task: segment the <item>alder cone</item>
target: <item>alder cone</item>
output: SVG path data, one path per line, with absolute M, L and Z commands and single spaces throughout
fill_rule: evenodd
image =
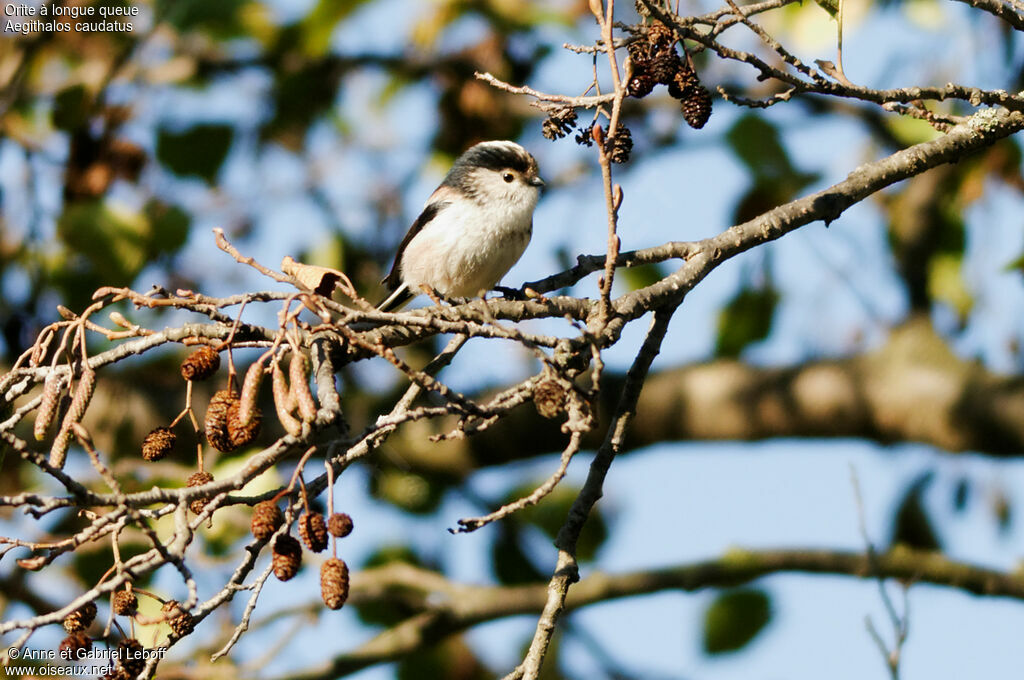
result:
M 207 408 L 204 421 L 204 428 L 207 440 L 211 446 L 224 453 L 230 452 L 237 448 L 232 442 L 228 429 L 228 411 L 232 405 L 237 404 L 238 396 L 229 390 L 220 390 L 215 393 L 211 399 Z
M 347 599 L 349 590 L 349 575 L 348 568 L 345 562 L 338 558 L 330 558 L 321 565 L 321 593 L 323 602 L 328 609 L 335 610 L 340 609 Z
M 199 381 L 211 377 L 220 367 L 220 357 L 218 352 L 211 347 L 203 345 L 193 352 L 182 362 L 180 369 L 182 377 L 188 381 Z
M 100 680 L 134 680 L 134 677 L 129 674 L 122 666 L 118 665 L 111 669 L 100 678 Z
M 169 615 L 166 621 L 174 635 L 179 638 L 184 637 L 191 633 L 194 629 L 195 625 L 193 616 L 188 612 L 181 609 L 179 601 L 173 600 L 169 600 L 161 607 L 161 611 Z
M 174 432 L 168 428 L 164 427 L 157 427 L 147 434 L 142 444 L 142 457 L 148 461 L 159 461 L 172 451 L 176 440 L 176 436 Z
M 186 483 L 188 487 L 200 486 L 214 480 L 213 474 L 205 471 L 198 471 L 189 476 Z M 201 514 L 209 499 L 198 498 L 191 501 L 189 505 L 190 510 L 195 514 Z
M 659 55 L 651 61 L 649 68 L 649 74 L 657 83 L 668 85 L 674 80 L 676 73 L 683 68 L 682 62 L 678 54 L 673 51 Z
M 89 627 L 95 619 L 97 612 L 97 607 L 95 603 L 90 601 L 80 607 L 66 616 L 63 621 L 63 626 L 68 633 L 74 633 L 83 631 Z
M 115 592 L 112 598 L 111 605 L 115 614 L 126 616 L 134 616 L 138 608 L 138 599 L 134 592 L 125 590 Z
M 301 566 L 302 548 L 298 541 L 288 534 L 279 536 L 275 541 L 272 553 L 272 565 L 275 576 L 281 581 L 287 581 L 294 577 Z
M 269 501 L 263 501 L 255 505 L 251 521 L 251 530 L 254 537 L 260 540 L 266 540 L 280 527 L 284 520 L 283 515 L 276 503 Z
M 135 638 L 127 638 L 118 643 L 120 662 L 120 666 L 128 675 L 128 677 L 135 678 L 144 670 L 146 662 L 140 653 L 144 649 L 141 643 Z
M 702 86 L 697 86 L 682 103 L 682 111 L 684 118 L 689 126 L 695 129 L 699 129 L 703 127 L 709 119 L 712 109 L 712 103 L 711 96 L 708 90 Z
M 672 49 L 676 41 L 672 31 L 666 25 L 659 21 L 655 21 L 648 29 L 647 36 L 647 41 L 651 52 L 663 52 L 667 50 Z
M 66 655 L 65 658 L 78 658 L 75 653 L 79 650 L 89 651 L 92 647 L 92 639 L 82 631 L 78 631 L 70 634 L 61 642 L 59 648 L 61 653 Z
M 317 553 L 322 552 L 328 546 L 328 532 L 326 523 L 322 514 L 318 513 L 311 513 L 307 512 L 302 514 L 299 518 L 298 523 L 300 537 L 310 551 Z
M 262 420 L 262 411 L 257 407 L 253 406 L 249 416 L 248 422 L 243 422 L 240 411 L 240 401 L 235 401 L 229 405 L 226 415 L 226 427 L 227 437 L 231 446 L 235 449 L 245 446 L 253 442 L 259 436 Z
M 545 418 L 550 419 L 558 417 L 565 409 L 566 390 L 557 380 L 545 379 L 538 383 L 534 389 L 534 404 L 538 414 Z
M 643 98 L 652 92 L 656 81 L 646 72 L 634 73 L 627 85 L 627 91 L 630 96 L 636 98 Z
M 346 513 L 333 513 L 328 520 L 328 529 L 330 534 L 337 538 L 343 538 L 349 535 L 353 529 L 354 525 L 351 517 Z

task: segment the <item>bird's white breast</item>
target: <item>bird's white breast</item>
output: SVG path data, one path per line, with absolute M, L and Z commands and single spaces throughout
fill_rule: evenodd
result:
M 415 291 L 424 283 L 446 297 L 472 297 L 494 287 L 523 254 L 531 236 L 532 214 L 537 201 L 537 192 L 531 192 L 520 199 L 480 202 L 469 200 L 452 202 L 441 210 L 411 241 L 402 255 L 401 279 Z

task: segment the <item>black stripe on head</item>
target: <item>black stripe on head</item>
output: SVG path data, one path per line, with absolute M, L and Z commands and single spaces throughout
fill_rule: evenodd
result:
M 482 168 L 497 171 L 512 169 L 524 174 L 537 174 L 537 164 L 533 156 L 516 143 L 504 141 L 493 141 L 479 143 L 465 151 L 455 162 L 441 184 L 465 190 L 468 177 L 472 171 Z

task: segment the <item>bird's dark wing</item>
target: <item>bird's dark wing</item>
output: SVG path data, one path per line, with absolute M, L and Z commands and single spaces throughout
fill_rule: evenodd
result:
M 399 245 L 392 267 L 388 275 L 381 282 L 391 291 L 395 290 L 402 284 L 401 277 L 401 262 L 404 251 L 413 238 L 443 209 L 449 205 L 449 201 L 436 201 L 428 204 L 414 222 Z

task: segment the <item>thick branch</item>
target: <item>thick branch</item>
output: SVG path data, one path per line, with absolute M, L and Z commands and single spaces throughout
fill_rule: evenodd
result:
M 969 593 L 1024 600 L 1024 580 L 1017 576 L 956 562 L 941 555 L 900 549 L 876 556 L 874 562 L 862 553 L 817 550 L 733 551 L 718 559 L 662 569 L 611 575 L 597 573 L 575 584 L 564 605 L 568 611 L 613 599 L 673 590 L 694 591 L 704 588 L 736 586 L 770 574 L 785 573 L 844 575 L 865 579 L 894 578 L 909 582 L 955 588 Z M 399 596 L 405 605 L 425 609 L 350 652 L 338 656 L 322 667 L 280 677 L 276 680 L 329 680 L 375 664 L 396 660 L 430 644 L 482 622 L 513 616 L 540 612 L 548 597 L 548 583 L 520 586 L 473 586 L 454 584 L 436 573 L 400 563 L 362 572 L 354 577 L 349 603 L 358 606 L 393 602 Z M 431 609 L 427 605 L 435 601 L 444 605 Z

